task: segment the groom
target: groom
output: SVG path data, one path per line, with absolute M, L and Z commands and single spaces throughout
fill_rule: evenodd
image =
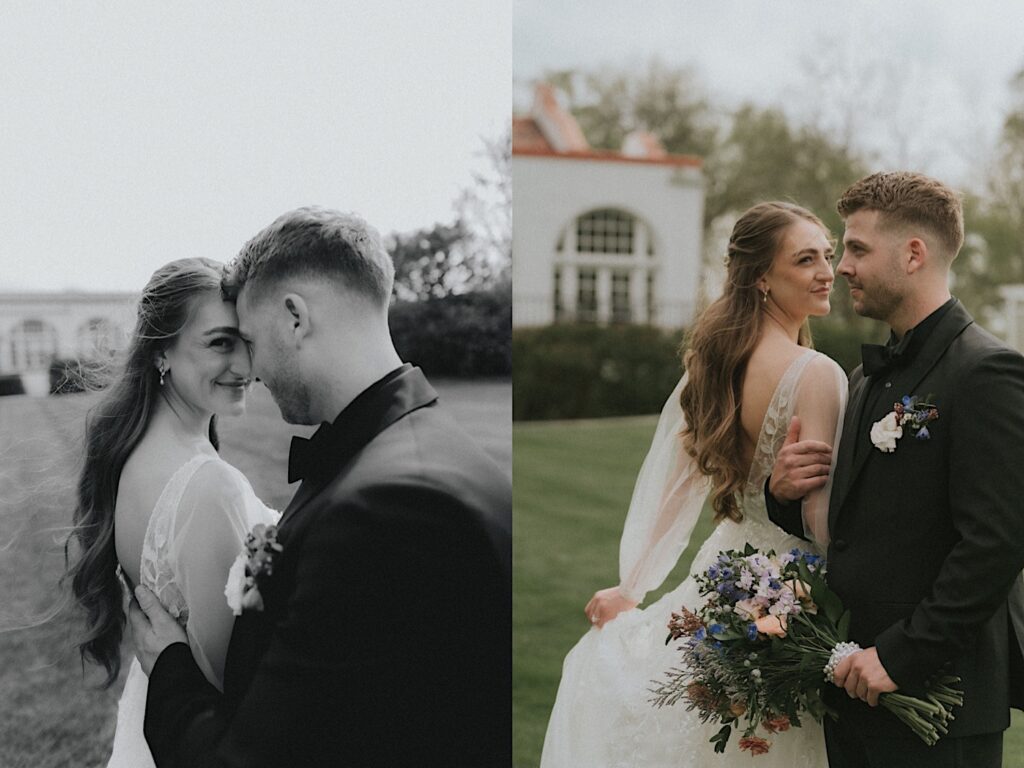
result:
M 849 400 L 834 469 L 829 514 L 828 581 L 852 613 L 851 638 L 863 648 L 839 664 L 830 703 L 839 711 L 839 721 L 825 720 L 826 741 L 831 768 L 875 766 L 999 766 L 1010 704 L 1021 707 L 1024 678 L 1019 641 L 1008 615 L 1008 594 L 1024 567 L 1024 358 L 979 327 L 949 291 L 949 268 L 963 241 L 962 209 L 956 194 L 938 181 L 914 173 L 881 173 L 859 180 L 842 196 L 837 209 L 845 221 L 844 255 L 836 271 L 847 279 L 856 313 L 886 322 L 893 332 L 887 346 L 865 345 L 863 364 L 851 375 Z M 929 748 L 878 704 L 880 693 L 898 691 L 919 695 L 931 675 L 945 666 L 961 678 L 964 702 L 938 745 Z M 795 441 L 793 428 L 768 484 L 769 513 L 776 524 L 802 536 L 799 497 L 824 480 L 820 466 L 828 467 L 829 445 Z
M 223 290 L 238 303 L 239 334 L 250 347 L 254 375 L 266 384 L 288 423 L 323 425 L 309 440 L 293 438 L 288 481 L 303 480 L 277 527 L 280 547 L 235 624 L 226 661 L 223 695 L 206 681 L 193 659 L 183 633 L 147 589 L 140 588 L 130 610 L 137 653 L 150 678 L 144 731 L 157 766 L 496 766 L 510 763 L 510 634 L 511 485 L 503 473 L 446 414 L 419 368 L 400 362 L 386 324 L 394 270 L 377 232 L 358 217 L 307 207 L 284 215 L 250 241 L 227 271 Z

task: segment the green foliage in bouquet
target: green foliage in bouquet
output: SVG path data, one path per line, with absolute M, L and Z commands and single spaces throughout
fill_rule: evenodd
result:
M 816 554 L 795 549 L 779 557 L 770 551 L 763 553 L 748 544 L 742 551 L 732 550 L 719 553 L 714 562 L 696 579 L 706 603 L 695 613 L 685 608 L 671 617 L 667 642 L 681 640 L 682 665 L 667 671 L 668 678 L 652 691 L 654 705 L 665 706 L 685 700 L 690 711 L 696 709 L 702 722 L 722 724 L 711 740 L 716 752 L 724 752 L 734 727 L 744 722 L 739 748 L 760 755 L 771 749 L 770 735 L 800 726 L 802 714 L 820 721 L 825 715 L 838 716 L 825 704 L 823 693 L 839 660 L 860 648 L 848 640 L 850 613 L 826 583 L 824 561 Z M 890 711 L 930 746 L 947 732 L 952 708 L 962 704 L 962 695 L 955 687 L 960 679 L 942 672 L 930 682 L 923 699 L 896 692 L 881 695 L 879 705 Z

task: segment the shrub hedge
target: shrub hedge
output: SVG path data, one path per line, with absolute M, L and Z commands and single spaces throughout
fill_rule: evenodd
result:
M 513 333 L 513 420 L 568 419 L 658 412 L 681 375 L 678 351 L 682 340 L 682 331 L 669 333 L 650 326 L 630 325 L 599 327 L 591 325 L 562 324 L 538 328 L 516 329 Z
M 475 377 L 512 375 L 511 324 L 511 291 L 509 285 L 496 288 L 420 301 L 396 302 L 390 309 L 389 318 L 392 337 L 399 355 L 405 360 L 420 366 L 428 376 Z
M 513 359 L 513 420 L 569 419 L 657 413 L 681 375 L 680 350 L 684 331 L 669 333 L 653 327 L 632 325 L 601 327 L 590 325 L 559 324 L 538 328 L 515 329 L 512 336 Z M 860 362 L 860 344 L 879 341 L 884 330 L 878 324 L 848 323 L 811 322 L 815 348 L 837 360 L 849 374 Z
M 0 375 L 0 396 L 15 395 L 24 394 L 24 389 L 22 384 L 20 375 L 16 374 L 8 374 L 6 375 Z

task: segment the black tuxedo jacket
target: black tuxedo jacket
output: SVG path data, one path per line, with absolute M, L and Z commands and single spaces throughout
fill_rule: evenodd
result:
M 408 366 L 367 399 L 360 396 L 360 427 L 340 444 L 327 447 L 329 471 L 304 481 L 280 520 L 278 540 L 284 547 L 262 592 L 265 610 L 245 613 L 236 620 L 226 661 L 223 696 L 202 677 L 185 643 L 172 645 L 161 654 L 150 676 L 144 732 L 158 766 L 459 766 L 509 765 L 511 750 L 511 486 L 505 475 L 436 403 L 437 396 L 419 370 Z
M 965 703 L 950 726 L 950 737 L 1001 731 L 1009 725 L 1008 706 L 1024 704 L 1024 669 L 1019 646 L 1007 613 L 1007 594 L 1024 566 L 1024 358 L 978 326 L 958 302 L 942 317 L 912 361 L 882 377 L 882 395 L 865 421 L 862 417 L 870 381 L 859 368 L 853 372 L 842 436 L 836 456 L 829 514 L 828 582 L 852 612 L 851 638 L 863 647 L 876 646 L 880 660 L 894 682 L 907 693 L 919 693 L 928 678 L 945 665 L 961 677 Z M 883 453 L 871 443 L 869 429 L 907 395 L 929 396 L 940 417 L 929 425 L 930 440 L 904 434 L 893 453 Z M 866 733 L 916 738 L 889 713 L 858 701 L 835 688 L 832 698 L 842 718 Z M 783 508 L 771 504 L 770 515 L 775 523 L 798 536 L 804 532 L 798 504 Z

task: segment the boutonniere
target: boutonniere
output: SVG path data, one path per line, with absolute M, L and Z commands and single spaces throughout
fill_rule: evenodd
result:
M 274 556 L 284 550 L 277 540 L 277 527 L 273 525 L 256 524 L 246 538 L 244 549 L 237 557 L 230 570 L 224 592 L 229 606 L 235 616 L 241 615 L 244 610 L 252 610 L 263 611 L 264 605 L 258 586 L 273 574 Z
M 924 440 L 930 439 L 931 435 L 927 425 L 939 418 L 938 410 L 929 395 L 925 399 L 918 396 L 904 396 L 901 402 L 894 403 L 893 411 L 872 425 L 870 434 L 873 445 L 881 451 L 887 453 L 895 452 L 897 440 L 903 437 L 906 430 L 917 439 Z

